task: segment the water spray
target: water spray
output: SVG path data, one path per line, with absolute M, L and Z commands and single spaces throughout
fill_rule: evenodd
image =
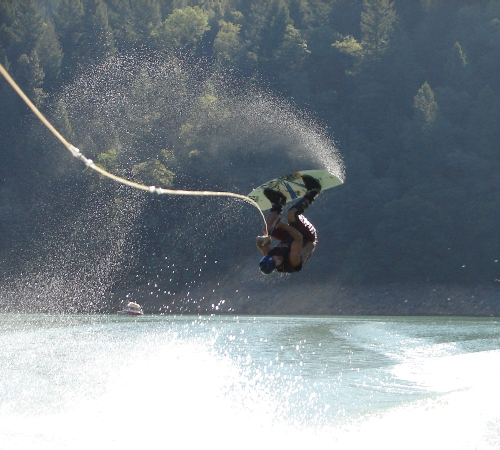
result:
M 263 220 L 267 235 L 268 234 L 267 225 L 264 215 L 256 202 L 247 196 L 240 194 L 229 192 L 205 191 L 175 190 L 152 186 L 146 186 L 120 177 L 108 172 L 95 164 L 92 160 L 85 157 L 80 150 L 67 141 L 55 128 L 31 101 L 8 73 L 1 63 L 0 65 L 0 72 L 11 86 L 39 119 L 64 146 L 71 152 L 73 156 L 83 161 L 86 166 L 96 171 L 106 177 L 120 183 L 136 189 L 158 194 L 194 196 L 215 196 L 237 198 L 245 201 L 257 208 Z

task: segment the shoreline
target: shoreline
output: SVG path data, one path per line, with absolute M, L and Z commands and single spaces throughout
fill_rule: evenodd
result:
M 376 285 L 347 286 L 334 283 L 318 283 L 303 285 L 279 283 L 268 286 L 251 286 L 233 283 L 204 283 L 203 289 L 184 294 L 168 295 L 154 292 L 146 285 L 128 292 L 114 295 L 119 304 L 123 301 L 136 301 L 143 307 L 144 313 L 214 314 L 297 315 L 373 316 L 452 316 L 475 317 L 500 317 L 500 289 L 494 286 L 483 285 L 477 286 L 463 286 L 439 284 L 426 284 L 422 285 L 399 283 Z

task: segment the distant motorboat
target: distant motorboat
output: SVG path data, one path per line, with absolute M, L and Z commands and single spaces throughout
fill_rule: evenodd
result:
M 126 307 L 122 310 L 117 312 L 117 314 L 126 315 L 143 315 L 143 311 L 140 305 L 134 302 L 129 302 Z

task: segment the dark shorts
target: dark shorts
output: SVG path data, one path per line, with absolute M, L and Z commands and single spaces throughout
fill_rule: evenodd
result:
M 298 230 L 302 234 L 303 238 L 303 246 L 310 242 L 315 243 L 317 242 L 317 233 L 314 227 L 307 219 L 304 215 L 298 215 L 295 222 L 288 224 L 292 227 Z M 278 228 L 273 231 L 271 235 L 273 238 L 282 241 L 284 241 L 290 237 L 289 233 L 282 229 Z

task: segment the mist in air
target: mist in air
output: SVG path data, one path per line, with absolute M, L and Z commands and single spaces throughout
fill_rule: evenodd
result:
M 51 114 L 56 128 L 64 128 L 68 139 L 85 155 L 115 174 L 147 185 L 190 190 L 222 190 L 245 194 L 266 180 L 298 170 L 324 168 L 343 180 L 344 174 L 343 164 L 332 137 L 322 125 L 309 114 L 273 93 L 257 80 L 242 79 L 230 71 L 219 70 L 207 62 L 157 53 L 147 54 L 132 53 L 111 58 L 82 72 L 74 81 L 62 87 L 52 100 Z M 257 213 L 240 201 L 216 198 L 163 198 L 159 208 L 168 211 L 168 229 L 163 232 L 161 222 L 154 233 L 177 237 L 155 255 L 144 247 L 143 223 L 153 221 L 150 196 L 99 179 L 89 172 L 83 189 L 89 192 L 73 213 L 57 223 L 46 227 L 43 245 L 25 250 L 26 254 L 22 277 L 13 274 L 8 280 L 1 304 L 7 310 L 40 311 L 99 311 L 107 309 L 108 295 L 117 283 L 133 285 L 138 279 L 151 280 L 159 277 L 161 286 L 153 284 L 154 290 L 167 295 L 180 285 L 184 288 L 196 287 L 202 271 L 224 258 L 225 252 L 218 253 L 223 235 L 225 245 L 245 239 L 259 231 L 261 224 Z M 135 279 L 124 281 L 145 250 L 158 259 L 157 273 L 142 274 L 136 270 Z M 62 153 L 57 159 L 58 176 L 71 176 L 76 167 L 69 154 Z M 170 177 L 148 178 L 152 172 L 137 169 L 157 162 Z M 176 259 L 180 239 L 191 262 L 188 266 Z M 36 220 L 43 226 L 46 219 L 40 211 Z M 62 200 L 55 196 L 43 200 L 57 203 Z

